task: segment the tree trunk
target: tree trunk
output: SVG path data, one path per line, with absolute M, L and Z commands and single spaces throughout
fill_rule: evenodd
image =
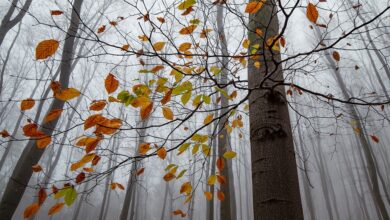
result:
M 280 60 L 280 54 L 276 51 L 271 51 L 264 40 L 278 35 L 279 31 L 278 19 L 276 14 L 277 8 L 274 0 L 270 0 L 265 3 L 263 7 L 259 12 L 250 15 L 249 28 L 248 32 L 250 43 L 249 48 L 256 44 L 261 45 L 260 56 L 254 56 L 249 59 L 248 70 L 248 79 L 250 92 L 249 101 L 250 130 L 252 165 L 253 196 L 254 214 L 255 219 L 277 220 L 282 219 L 294 220 L 303 218 L 295 155 L 288 109 L 284 87 L 272 87 L 278 82 L 283 82 L 283 74 L 281 66 L 274 64 Z M 259 37 L 256 33 L 256 29 L 261 29 L 264 33 L 265 37 Z M 260 69 L 256 68 L 254 58 L 261 63 Z M 260 86 L 269 88 L 269 90 L 259 88 Z
M 5 219 L 11 219 L 22 197 L 32 175 L 32 166 L 38 163 L 45 149 L 37 149 L 35 140 L 30 140 L 23 152 L 16 166 L 8 183 L 2 199 L 0 203 L 0 216 Z M 61 69 L 60 82 L 63 89 L 68 88 L 71 70 L 71 66 L 73 57 L 74 40 L 77 33 L 80 21 L 80 11 L 83 0 L 75 0 L 73 6 L 73 11 L 71 15 L 71 20 L 65 42 L 60 66 Z M 42 130 L 46 135 L 51 136 L 57 124 L 58 119 L 46 123 L 42 123 Z M 63 109 L 65 101 L 64 102 L 55 98 L 47 112 L 48 113 L 55 109 Z

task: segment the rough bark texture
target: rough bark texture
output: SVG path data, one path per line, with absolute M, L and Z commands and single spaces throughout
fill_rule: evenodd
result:
M 0 216 L 4 219 L 11 219 L 22 197 L 32 175 L 32 166 L 38 163 L 45 149 L 37 149 L 35 140 L 31 140 L 27 144 L 10 178 L 0 204 Z M 72 12 L 70 25 L 68 29 L 60 66 L 61 70 L 60 81 L 63 89 L 68 87 L 71 70 L 71 66 L 73 57 L 74 40 L 79 26 L 80 20 L 79 16 L 81 7 L 83 0 L 75 0 L 73 6 L 73 12 Z M 51 136 L 59 120 L 57 119 L 47 123 L 41 123 L 42 127 L 41 129 L 47 135 Z M 47 112 L 48 113 L 55 109 L 62 109 L 65 103 L 55 98 Z
M 258 52 L 258 58 L 252 56 L 249 60 L 248 72 L 249 88 L 252 90 L 249 98 L 250 131 L 251 145 L 252 167 L 253 194 L 254 216 L 255 219 L 278 220 L 286 219 L 290 220 L 303 219 L 295 155 L 286 96 L 284 88 L 279 86 L 269 90 L 263 89 L 257 89 L 263 81 L 262 87 L 271 88 L 275 85 L 276 81 L 283 81 L 283 73 L 280 66 L 274 64 L 280 60 L 280 54 L 276 51 L 270 51 L 266 45 L 265 40 L 278 35 L 278 20 L 276 14 L 276 9 L 275 1 L 271 0 L 265 3 L 263 7 L 259 12 L 250 15 L 249 28 L 250 49 L 255 44 L 259 44 L 260 48 Z M 254 31 L 258 28 L 264 32 L 264 37 L 259 37 Z M 261 62 L 261 67 L 257 69 L 254 65 L 255 59 Z

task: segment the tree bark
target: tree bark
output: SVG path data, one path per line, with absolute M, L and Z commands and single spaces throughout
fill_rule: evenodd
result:
M 259 56 L 254 56 L 249 58 L 248 69 L 248 79 L 250 92 L 249 101 L 250 130 L 252 165 L 254 219 L 274 220 L 285 219 L 294 220 L 303 218 L 295 155 L 288 108 L 284 87 L 273 87 L 278 82 L 284 82 L 283 73 L 281 68 L 277 63 L 280 59 L 280 53 L 276 51 L 271 51 L 267 45 L 265 40 L 278 35 L 279 31 L 279 25 L 276 13 L 277 7 L 274 0 L 270 0 L 265 3 L 262 9 L 249 17 L 249 38 L 250 42 L 249 49 L 256 44 L 260 45 Z M 265 37 L 259 37 L 256 33 L 256 29 L 261 29 L 264 33 Z M 261 63 L 260 69 L 255 67 L 255 60 Z M 260 88 L 260 86 L 268 88 L 269 89 Z
M 24 150 L 16 166 L 8 183 L 2 199 L 0 203 L 0 216 L 5 219 L 11 219 L 22 197 L 32 175 L 32 166 L 38 163 L 45 149 L 37 149 L 35 140 L 30 140 Z M 63 51 L 60 67 L 61 69 L 60 82 L 63 89 L 68 87 L 70 77 L 73 55 L 74 43 L 79 26 L 80 20 L 80 11 L 83 0 L 75 0 L 73 4 L 73 8 L 70 25 L 68 29 Z M 42 130 L 46 135 L 51 136 L 58 122 L 58 119 L 46 123 L 42 123 Z M 55 109 L 63 109 L 65 101 L 64 102 L 55 98 L 47 112 L 48 113 Z

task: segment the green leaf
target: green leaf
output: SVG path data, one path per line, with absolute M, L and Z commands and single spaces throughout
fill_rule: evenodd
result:
M 203 100 L 206 104 L 210 104 L 211 103 L 211 99 L 210 96 L 205 95 L 204 94 L 202 98 Z
M 77 191 L 72 187 L 68 187 L 64 199 L 65 203 L 67 206 L 71 206 L 73 204 L 77 197 Z
M 191 139 L 193 141 L 203 143 L 207 141 L 208 140 L 208 136 L 206 135 L 194 134 Z
M 192 93 L 193 92 L 189 91 L 185 93 L 181 96 L 181 101 L 183 105 L 186 105 L 190 99 L 192 95 Z
M 177 165 L 173 164 L 169 164 L 165 169 L 165 171 L 168 171 L 174 167 L 177 167 Z
M 54 196 L 55 199 L 58 199 L 62 197 L 66 194 L 67 191 L 65 191 L 69 188 L 63 188 L 65 189 L 60 189 Z
M 216 66 L 212 66 L 210 69 L 210 70 L 215 76 L 219 75 L 219 74 L 221 71 L 221 69 Z
M 180 179 L 185 173 L 187 170 L 182 170 L 176 178 L 176 179 Z
M 185 143 L 181 145 L 178 149 L 179 153 L 176 155 L 180 155 L 181 154 L 189 148 L 190 144 L 191 143 Z

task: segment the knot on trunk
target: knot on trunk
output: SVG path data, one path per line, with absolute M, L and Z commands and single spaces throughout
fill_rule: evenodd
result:
M 284 129 L 282 125 L 282 124 L 277 123 L 273 123 L 271 124 L 266 124 L 259 128 L 251 130 L 251 135 L 252 139 L 259 141 L 264 141 L 277 138 L 287 137 L 287 134 Z

